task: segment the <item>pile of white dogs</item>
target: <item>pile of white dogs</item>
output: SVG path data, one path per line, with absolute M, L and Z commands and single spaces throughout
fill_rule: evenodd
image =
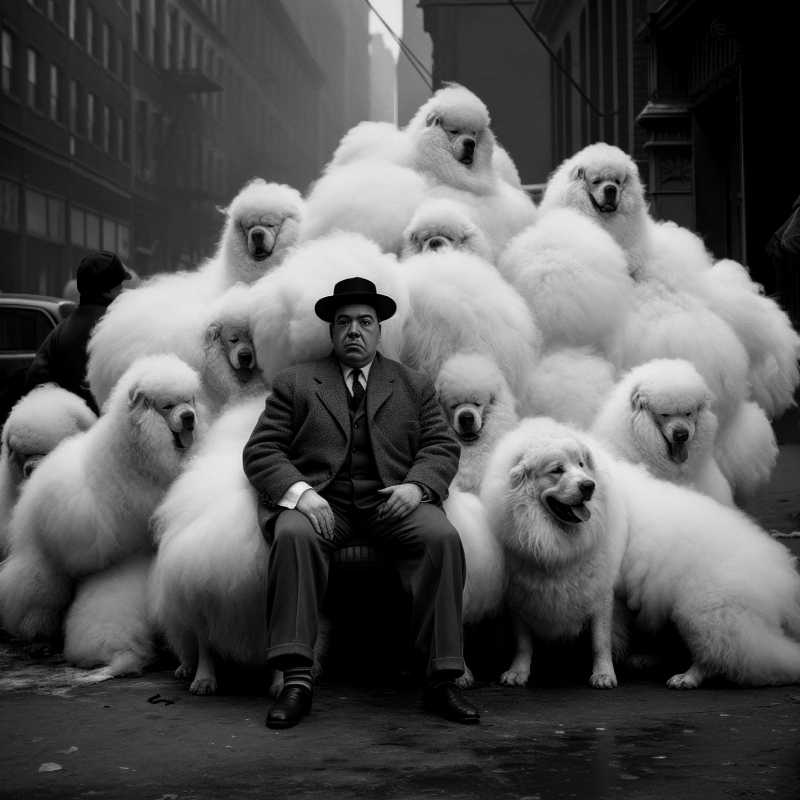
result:
M 381 352 L 430 375 L 462 451 L 460 470 L 444 506 L 463 538 L 467 561 L 464 620 L 468 624 L 507 610 L 513 617 L 517 652 L 501 682 L 515 686 L 528 680 L 537 639 L 566 640 L 589 628 L 594 656 L 590 683 L 599 688 L 616 687 L 615 660 L 651 664 L 654 654 L 630 654 L 627 622 L 651 634 L 676 625 L 693 659 L 668 685 L 691 689 L 712 675 L 749 685 L 800 681 L 800 579 L 788 551 L 734 506 L 769 480 L 778 453 L 770 422 L 791 405 L 799 381 L 800 339 L 784 313 L 736 262 L 715 262 L 695 233 L 650 217 L 636 167 L 625 153 L 607 144 L 592 144 L 555 170 L 538 209 L 523 191 L 513 162 L 493 138 L 485 105 L 464 87 L 449 86 L 435 93 L 403 131 L 384 123 L 362 123 L 348 133 L 305 199 L 290 187 L 255 179 L 230 203 L 217 254 L 196 270 L 152 277 L 116 300 L 91 336 L 88 380 L 103 410 L 97 422 L 74 397 L 55 387 L 38 388 L 16 406 L 3 429 L 0 474 L 0 613 L 6 631 L 35 643 L 64 635 L 64 654 L 93 680 L 141 672 L 154 656 L 158 635 L 174 652 L 194 694 L 215 692 L 214 654 L 251 668 L 264 666 L 266 545 L 257 527 L 257 496 L 242 472 L 241 454 L 277 370 L 330 352 L 329 329 L 314 316 L 313 304 L 343 278 L 364 276 L 397 301 L 397 314 L 382 325 Z

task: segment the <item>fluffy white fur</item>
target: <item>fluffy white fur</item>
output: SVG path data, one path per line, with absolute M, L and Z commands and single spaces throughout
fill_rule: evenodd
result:
M 400 264 L 409 294 L 410 309 L 403 324 L 401 361 L 435 378 L 446 359 L 458 352 L 476 352 L 491 358 L 500 369 L 517 398 L 521 393 L 527 376 L 532 370 L 540 350 L 541 336 L 522 297 L 500 275 L 494 267 L 475 256 L 466 253 L 451 252 L 442 254 L 424 253 Z
M 515 167 L 505 151 L 496 153 L 487 107 L 468 89 L 453 84 L 438 90 L 418 111 L 402 132 L 385 123 L 362 123 L 346 134 L 322 177 L 314 185 L 307 200 L 307 213 L 302 232 L 302 242 L 339 230 L 358 232 L 376 241 L 385 252 L 402 253 L 404 232 L 416 209 L 428 195 L 458 199 L 470 207 L 473 220 L 488 238 L 495 259 L 509 238 L 534 221 L 536 214 L 535 205 L 521 189 Z
M 549 416 L 560 422 L 587 429 L 615 384 L 616 370 L 610 362 L 589 348 L 563 347 L 549 351 L 543 355 L 528 378 L 520 407 L 523 416 Z
M 205 412 L 192 402 L 201 387 L 198 374 L 174 356 L 162 355 L 140 359 L 123 376 L 107 404 L 104 414 L 89 430 L 64 440 L 35 470 L 21 494 L 10 523 L 10 555 L 0 569 L 0 610 L 5 628 L 28 639 L 48 638 L 58 631 L 61 613 L 71 598 L 74 579 L 91 575 L 137 552 L 147 552 L 151 546 L 149 523 L 151 514 L 193 450 L 195 436 L 203 430 Z
M 626 545 L 625 513 L 608 458 L 585 434 L 579 438 L 572 430 L 548 418 L 528 418 L 501 440 L 490 459 L 480 496 L 486 507 L 492 530 L 504 547 L 508 576 L 507 602 L 514 619 L 516 651 L 512 664 L 500 679 L 506 685 L 523 685 L 528 680 L 533 652 L 533 635 L 550 640 L 575 638 L 587 624 L 592 636 L 593 665 L 590 683 L 596 688 L 614 688 L 617 683 L 612 661 L 614 587 Z
M 717 464 L 714 454 L 718 424 L 714 411 L 715 399 L 697 370 L 687 361 L 675 359 L 658 359 L 637 367 L 624 376 L 604 403 L 592 425 L 591 431 L 621 457 L 633 463 L 643 463 L 654 476 L 700 491 L 727 505 L 733 505 L 732 490 Z
M 496 616 L 503 609 L 506 584 L 505 558 L 502 546 L 491 531 L 485 509 L 476 495 L 451 487 L 448 497 L 444 502 L 444 509 L 450 521 L 459 533 L 465 555 L 466 579 L 463 596 L 462 619 L 464 625 L 474 624 L 484 619 Z M 468 688 L 474 684 L 474 676 L 467 665 L 464 674 L 455 681 L 460 688 Z
M 572 347 L 596 347 L 603 353 L 609 350 L 619 323 L 632 306 L 633 281 L 628 274 L 626 257 L 623 251 L 610 235 L 575 210 L 559 209 L 540 217 L 539 221 L 514 238 L 508 245 L 498 262 L 499 271 L 525 298 L 541 331 L 545 348 Z
M 225 411 L 212 426 L 200 450 L 182 476 L 174 484 L 154 515 L 158 550 L 149 588 L 156 622 L 181 662 L 175 677 L 192 679 L 190 691 L 201 696 L 218 690 L 213 653 L 247 667 L 265 667 L 267 635 L 265 614 L 268 547 L 259 529 L 257 517 L 258 496 L 243 472 L 241 453 L 265 404 L 263 398 L 248 400 Z M 281 673 L 273 674 L 273 694 L 281 689 Z M 327 629 L 323 626 L 318 646 L 323 647 Z
M 65 620 L 64 658 L 71 664 L 85 668 L 98 667 L 82 678 L 82 682 L 93 683 L 124 675 L 140 675 L 155 658 L 155 633 L 148 607 L 148 578 L 152 557 L 146 553 L 137 553 L 125 560 L 80 581 Z
M 67 437 L 89 429 L 97 418 L 80 397 L 54 384 L 45 384 L 35 388 L 15 404 L 5 422 L 2 431 L 0 450 L 0 559 L 6 554 L 8 543 L 8 526 L 13 508 L 17 500 L 23 484 L 41 459 Z
M 381 323 L 380 352 L 392 359 L 399 359 L 403 322 L 408 312 L 408 292 L 395 257 L 382 253 L 376 244 L 357 234 L 339 233 L 300 246 L 280 268 L 260 281 L 252 288 L 250 308 L 251 319 L 250 324 L 259 365 L 266 380 L 270 384 L 276 372 L 285 367 L 326 356 L 332 351 L 329 326 L 314 314 L 314 304 L 322 297 L 331 295 L 337 281 L 357 276 L 374 281 L 378 292 L 394 299 L 397 305 L 396 315 Z
M 425 252 L 432 251 L 442 253 L 451 250 L 457 250 L 472 253 L 488 261 L 492 259 L 492 249 L 486 237 L 478 227 L 471 221 L 469 208 L 460 202 L 445 198 L 426 200 L 416 211 L 404 233 L 403 259 Z
M 650 220 L 638 170 L 632 159 L 619 148 L 605 143 L 595 143 L 583 149 L 562 163 L 550 176 L 539 208 L 541 216 L 559 208 L 572 208 L 606 230 L 622 248 L 626 255 L 630 274 L 635 275 L 651 259 L 653 251 L 649 236 Z
M 687 672 L 674 675 L 667 684 L 673 689 L 694 688 L 715 674 L 738 684 L 758 685 L 800 682 L 800 580 L 794 559 L 784 545 L 773 539 L 744 514 L 699 493 L 653 478 L 642 467 L 619 461 L 613 468 L 622 491 L 628 515 L 629 539 L 620 575 L 619 590 L 630 608 L 637 613 L 637 626 L 656 634 L 668 621 L 673 622 L 691 653 L 692 663 Z
M 775 300 L 764 295 L 763 288 L 751 280 L 746 268 L 732 260 L 723 260 L 701 273 L 701 291 L 710 308 L 731 326 L 747 350 L 750 360 L 749 375 L 753 399 L 762 407 L 770 418 L 777 418 L 786 410 L 795 405 L 794 395 L 800 381 L 798 362 L 800 358 L 800 337 L 793 327 L 788 316 Z
M 237 282 L 251 283 L 280 264 L 297 241 L 303 202 L 298 192 L 290 187 L 257 179 L 245 186 L 226 210 L 226 219 L 217 253 L 197 270 L 158 275 L 145 281 L 138 289 L 124 292 L 112 304 L 93 332 L 89 345 L 88 379 L 92 392 L 101 408 L 122 374 L 138 357 L 156 353 L 173 353 L 197 369 L 202 369 L 204 358 L 203 342 L 206 329 L 211 324 L 224 322 L 225 315 L 232 310 L 219 298 Z M 212 306 L 218 300 L 223 304 L 218 313 Z M 237 317 L 238 309 L 233 309 L 233 317 Z
M 499 439 L 518 424 L 515 399 L 502 372 L 489 357 L 473 353 L 458 353 L 445 361 L 435 380 L 438 400 L 461 446 L 461 451 L 458 471 L 452 485 L 464 492 L 478 493 L 491 451 Z

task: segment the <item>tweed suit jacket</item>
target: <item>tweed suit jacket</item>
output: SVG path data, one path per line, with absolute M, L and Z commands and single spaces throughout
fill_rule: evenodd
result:
M 323 491 L 344 464 L 350 446 L 351 424 L 348 408 L 348 395 L 338 358 L 333 351 L 327 358 L 291 367 L 277 373 L 265 407 L 243 452 L 244 471 L 258 493 L 260 502 L 259 517 L 262 527 L 282 509 L 276 503 L 292 485 L 304 480 L 317 491 Z M 371 365 L 366 397 L 366 415 L 369 435 L 378 472 L 384 487 L 409 482 L 424 484 L 443 501 L 458 468 L 460 449 L 437 401 L 432 381 L 424 374 L 378 354 Z

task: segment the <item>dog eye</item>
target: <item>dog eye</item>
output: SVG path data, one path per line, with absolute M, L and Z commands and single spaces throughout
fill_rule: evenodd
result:
M 563 466 L 559 465 L 554 468 L 550 471 L 552 475 L 553 474 L 563 474 L 564 470 Z
M 583 468 L 584 467 L 584 463 L 583 461 L 579 461 L 579 467 Z
M 618 179 L 615 179 L 615 184 L 619 186 L 621 183 L 622 182 Z
M 596 179 L 591 183 L 594 185 L 598 185 L 602 182 L 598 179 Z

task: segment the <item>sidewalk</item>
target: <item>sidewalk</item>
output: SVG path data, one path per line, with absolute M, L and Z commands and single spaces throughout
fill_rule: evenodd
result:
M 131 798 L 135 800 L 196 800 L 238 798 L 485 798 L 526 800 L 632 798 L 699 800 L 796 797 L 800 786 L 800 686 L 743 689 L 713 686 L 685 692 L 667 690 L 663 675 L 620 674 L 620 688 L 608 692 L 589 689 L 587 656 L 581 645 L 552 649 L 552 661 L 530 686 L 513 689 L 492 684 L 493 675 L 482 675 L 469 696 L 483 714 L 480 726 L 453 725 L 422 711 L 419 688 L 406 677 L 388 677 L 381 687 L 358 684 L 335 673 L 317 687 L 313 712 L 299 727 L 277 733 L 263 725 L 270 700 L 239 683 L 216 697 L 196 697 L 165 668 L 137 679 L 124 679 L 91 686 L 76 685 L 77 672 L 52 659 L 36 662 L 9 645 L 0 645 L 0 799 Z M 746 509 L 766 527 L 786 533 L 800 528 L 800 445 L 784 446 L 773 482 Z M 800 539 L 780 539 L 799 556 Z

